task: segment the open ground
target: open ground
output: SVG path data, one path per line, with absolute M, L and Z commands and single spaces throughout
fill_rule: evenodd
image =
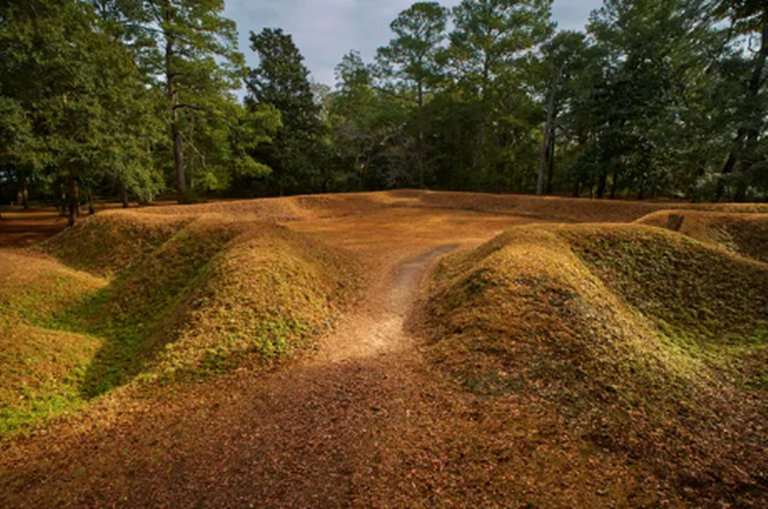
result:
M 20 310 L 15 320 L 31 330 L 119 341 L 69 317 L 84 297 L 113 287 L 138 300 L 137 275 L 183 254 L 185 263 L 209 247 L 187 242 L 167 256 L 168 245 L 199 235 L 204 239 L 228 231 L 196 277 L 211 291 L 178 290 L 167 299 L 179 301 L 157 329 L 192 323 L 169 339 L 154 331 L 141 340 L 181 347 L 139 350 L 153 362 L 122 368 L 129 375 L 53 417 L 25 423 L 0 442 L 0 506 L 347 507 L 582 507 L 762 505 L 768 503 L 765 381 L 766 265 L 754 246 L 765 240 L 767 206 L 702 206 L 667 203 L 615 202 L 441 193 L 399 192 L 341 196 L 305 197 L 107 212 L 39 246 L 58 226 L 41 226 L 37 238 L 14 231 L 11 218 L 0 231 L 0 254 L 9 270 L 1 273 L 7 289 L 34 263 L 48 263 L 44 277 L 81 278 L 76 293 L 38 310 L 7 297 L 5 310 Z M 237 288 L 256 291 L 276 294 L 293 285 L 310 292 L 297 301 L 290 291 L 282 301 L 257 293 L 273 315 L 288 312 L 298 326 L 284 337 L 303 345 L 294 349 L 238 349 L 238 343 L 216 352 L 224 361 L 209 370 L 211 344 L 198 356 L 196 336 L 217 337 L 223 327 L 206 307 L 239 309 Z M 718 299 L 735 287 L 718 286 L 705 296 L 709 307 L 690 322 L 665 302 L 667 287 L 710 268 L 685 265 L 690 258 L 726 267 L 724 275 L 754 307 L 754 317 L 719 318 Z M 119 252 L 97 243 L 110 231 L 142 231 L 140 246 Z M 251 264 L 277 264 L 280 282 L 250 276 Z M 671 208 L 687 218 L 681 233 L 664 231 Z M 200 361 L 191 368 L 165 359 L 165 350 Z M 706 315 L 721 336 L 707 339 L 697 328 Z M 157 228 L 171 230 L 150 249 L 145 238 Z M 740 310 L 741 295 L 731 295 L 727 310 Z M 285 245 L 274 260 L 255 255 Z M 316 270 L 334 277 L 314 287 Z M 662 292 L 644 278 L 666 279 Z M 4 332 L 22 337 L 13 324 L 5 324 Z M 679 253 L 669 273 L 664 262 Z M 727 422 L 698 414 L 724 414 Z M 314 253 L 325 252 L 315 268 Z M 130 303 L 121 311 L 134 317 Z

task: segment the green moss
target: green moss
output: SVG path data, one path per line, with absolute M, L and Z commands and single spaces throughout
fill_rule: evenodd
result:
M 768 314 L 768 268 L 760 264 L 725 255 L 720 251 L 685 237 L 660 230 L 615 228 L 593 233 L 588 236 L 570 236 L 574 250 L 606 284 L 642 314 L 651 317 L 666 336 L 682 346 L 692 349 L 694 344 L 754 345 L 759 346 L 766 344 L 765 318 Z

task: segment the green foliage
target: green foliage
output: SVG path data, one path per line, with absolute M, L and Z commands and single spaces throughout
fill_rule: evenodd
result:
M 46 197 L 74 207 L 94 195 L 131 195 L 148 204 L 164 190 L 176 188 L 180 202 L 215 193 L 252 195 L 422 186 L 487 191 L 541 191 L 598 197 L 671 196 L 698 200 L 759 200 L 768 197 L 768 86 L 768 10 L 754 0 L 608 0 L 592 14 L 586 32 L 555 31 L 550 0 L 464 0 L 450 10 L 436 2 L 415 2 L 391 22 L 392 38 L 368 64 L 354 50 L 345 55 L 337 69 L 337 88 L 311 82 L 303 57 L 292 36 L 277 28 L 251 34 L 251 49 L 259 55 L 259 65 L 248 71 L 238 50 L 236 25 L 223 16 L 224 0 L 67 0 L 16 2 L 0 1 L 0 53 L 3 59 L 0 98 L 0 199 Z M 249 93 L 241 105 L 233 93 L 244 79 Z
M 322 151 L 320 141 L 323 135 L 324 127 L 319 117 L 320 107 L 316 103 L 309 79 L 309 72 L 303 63 L 304 58 L 290 36 L 279 29 L 265 29 L 259 34 L 251 33 L 251 48 L 259 55 L 260 65 L 248 72 L 247 85 L 250 93 L 246 101 L 247 107 L 254 112 L 264 108 L 272 108 L 280 113 L 282 122 L 274 137 L 274 144 L 256 151 L 254 146 L 250 153 L 273 170 L 268 177 L 271 187 L 281 193 L 286 189 L 316 185 L 322 178 L 319 171 Z

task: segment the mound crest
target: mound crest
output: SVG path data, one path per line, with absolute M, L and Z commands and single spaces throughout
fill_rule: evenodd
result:
M 117 273 L 136 262 L 162 245 L 193 220 L 188 217 L 163 216 L 138 214 L 120 211 L 111 211 L 94 216 L 44 243 L 43 250 L 56 257 L 69 266 L 100 275 Z
M 768 263 L 768 214 L 747 214 L 692 211 L 659 211 L 637 221 L 641 224 L 665 228 L 670 225 L 670 217 L 675 215 L 682 219 L 681 233 L 705 243 L 720 247 L 734 254 Z
M 470 391 L 487 396 L 517 395 L 560 413 L 567 431 L 612 451 L 642 459 L 661 472 L 675 472 L 679 487 L 711 485 L 714 491 L 743 490 L 743 496 L 765 479 L 760 477 L 768 465 L 765 432 L 754 433 L 754 424 L 768 417 L 764 385 L 768 307 L 768 266 L 739 258 L 676 233 L 638 225 L 518 227 L 475 250 L 448 258 L 438 270 L 429 307 L 435 341 L 430 348 L 432 359 L 458 378 Z
M 356 265 L 343 254 L 308 240 L 280 226 L 216 214 L 177 218 L 156 217 L 119 212 L 96 217 L 50 241 L 45 248 L 73 267 L 111 276 L 107 280 L 72 269 L 52 259 L 26 253 L 17 255 L 21 264 L 32 258 L 42 265 L 28 283 L 29 291 L 0 294 L 0 306 L 17 309 L 20 320 L 12 336 L 19 346 L 17 354 L 0 356 L 0 370 L 20 365 L 19 357 L 34 349 L 44 359 L 70 355 L 59 351 L 71 344 L 77 355 L 57 367 L 53 376 L 69 380 L 65 388 L 72 406 L 138 379 L 144 381 L 200 375 L 223 369 L 247 354 L 263 366 L 289 356 L 311 345 L 311 339 L 327 328 L 354 286 Z M 0 379 L 0 386 L 15 388 L 0 393 L 0 403 L 7 405 L 23 388 L 21 379 Z M 13 412 L 15 423 L 33 423 L 39 414 L 20 407 Z M 7 415 L 7 429 L 17 427 Z

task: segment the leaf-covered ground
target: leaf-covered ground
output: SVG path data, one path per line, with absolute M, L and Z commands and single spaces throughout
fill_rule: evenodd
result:
M 401 192 L 154 208 L 104 214 L 45 244 L 45 252 L 0 251 L 16 268 L 5 271 L 0 297 L 7 323 L 3 340 L 17 349 L 1 360 L 16 373 L 0 382 L 15 389 L 21 380 L 54 398 L 46 404 L 5 404 L 29 419 L 9 425 L 27 433 L 0 442 L 0 507 L 68 506 L 443 507 L 569 507 L 755 505 L 765 504 L 765 275 L 765 265 L 660 229 L 626 225 L 555 226 L 551 220 L 630 222 L 670 204 L 602 203 L 556 199 Z M 749 218 L 760 206 L 746 206 L 738 215 Z

